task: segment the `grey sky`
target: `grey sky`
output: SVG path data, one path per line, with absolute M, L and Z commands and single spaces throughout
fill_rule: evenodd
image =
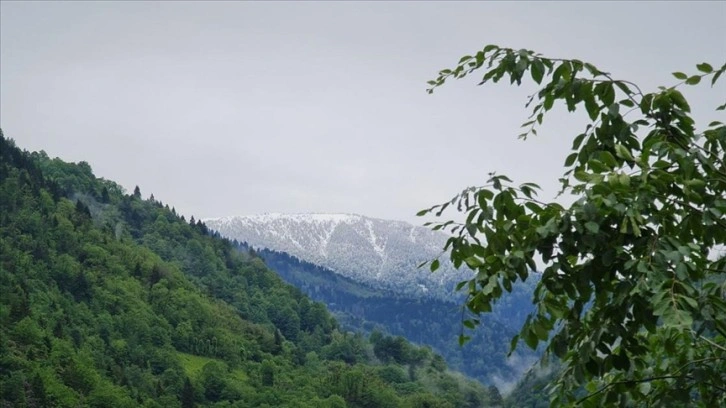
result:
M 518 126 L 528 116 L 522 105 L 532 88 L 517 89 L 503 85 L 476 87 L 474 80 L 454 82 L 427 96 L 424 83 L 465 55 L 492 43 L 589 61 L 621 78 L 631 79 L 647 89 L 673 82 L 670 73 L 677 70 L 692 72 L 696 63 L 707 61 L 720 65 L 726 61 L 726 2 L 553 3 L 435 2 L 254 2 L 1 2 L 0 7 L 0 127 L 23 148 L 44 151 L 69 161 L 89 161 L 96 175 L 117 181 L 130 190 L 138 183 L 145 197 L 150 193 L 188 216 L 205 217 L 268 212 L 353 212 L 381 218 L 415 221 L 415 211 L 447 199 L 464 186 L 483 183 L 489 170 L 507 174 L 518 182 L 535 181 L 546 187 L 544 198 L 551 199 L 573 136 L 583 122 L 555 111 L 538 138 L 518 142 Z M 724 102 L 724 84 L 713 90 L 705 86 L 687 90 L 698 120 L 722 119 L 712 108 Z

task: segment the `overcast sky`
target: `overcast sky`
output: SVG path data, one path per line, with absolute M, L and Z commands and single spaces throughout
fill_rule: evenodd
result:
M 502 84 L 477 88 L 475 79 L 448 84 L 431 95 L 425 93 L 426 81 L 435 77 L 439 69 L 453 66 L 462 55 L 473 53 L 488 43 L 535 50 L 550 56 L 584 59 L 620 78 L 633 80 L 646 89 L 673 84 L 672 71 L 694 72 L 696 63 L 707 61 L 719 66 L 726 61 L 726 2 L 554 2 L 550 3 L 440 2 L 109 2 L 0 2 L 0 7 L 0 127 L 24 149 L 41 150 L 69 161 L 88 161 L 98 176 L 116 181 L 131 191 L 137 184 L 146 198 L 150 193 L 188 216 L 209 217 L 277 212 L 345 212 L 420 223 L 413 214 L 423 208 L 446 200 L 465 186 L 484 183 L 490 170 L 509 175 L 518 182 L 533 181 L 545 186 L 544 199 L 552 199 L 572 137 L 578 133 L 583 120 L 556 111 L 538 137 L 524 142 L 515 139 L 527 114 L 523 106 L 530 87 L 519 89 Z M 712 109 L 724 102 L 724 83 L 714 90 L 705 85 L 687 90 L 698 121 L 725 119 Z

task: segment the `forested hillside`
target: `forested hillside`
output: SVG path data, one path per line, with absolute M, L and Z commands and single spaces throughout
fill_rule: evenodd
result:
M 210 235 L 204 223 L 176 215 L 175 210 L 150 197 L 144 200 L 138 188 L 130 195 L 113 182 L 95 177 L 87 163 L 69 164 L 41 153 L 23 152 L 0 133 L 0 294 L 0 407 L 190 407 L 194 406 L 385 407 L 472 407 L 496 405 L 498 393 L 448 371 L 442 358 L 427 348 L 417 348 L 401 338 L 378 336 L 370 338 L 344 332 L 321 303 L 314 302 L 270 271 L 260 259 L 239 253 L 228 241 Z
M 532 309 L 532 293 L 536 280 L 536 275 L 525 285 L 516 286 L 511 295 L 500 300 L 491 314 L 482 316 L 482 329 L 471 333 L 472 340 L 462 347 L 458 342 L 458 335 L 462 329 L 462 312 L 460 304 L 429 298 L 423 299 L 410 297 L 405 294 L 371 287 L 336 273 L 328 269 L 298 259 L 285 253 L 264 249 L 254 249 L 253 253 L 259 255 L 272 270 L 315 300 L 323 302 L 333 311 L 344 326 L 352 330 L 370 332 L 376 329 L 396 335 L 401 335 L 413 342 L 430 346 L 444 357 L 449 365 L 485 383 L 508 387 L 513 385 L 535 362 L 535 353 L 527 350 L 520 351 L 512 359 L 507 359 L 510 342 Z M 251 248 L 245 243 L 237 244 L 242 251 L 249 252 Z M 429 270 L 421 270 L 425 275 Z

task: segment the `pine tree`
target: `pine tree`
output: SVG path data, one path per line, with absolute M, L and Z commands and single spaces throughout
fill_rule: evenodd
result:
M 181 393 L 180 399 L 182 408 L 192 408 L 195 406 L 194 397 L 194 390 L 189 378 L 186 378 Z
M 104 186 L 101 193 L 101 202 L 106 204 L 110 202 L 110 198 L 108 189 Z

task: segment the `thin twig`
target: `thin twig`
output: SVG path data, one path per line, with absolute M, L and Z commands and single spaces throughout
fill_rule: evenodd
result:
M 703 336 L 699 336 L 700 339 L 704 340 L 708 343 L 717 348 L 725 352 L 726 352 L 726 347 L 720 345 Z
M 577 401 L 576 404 L 577 406 L 586 400 L 599 394 L 605 391 L 609 388 L 617 385 L 626 384 L 634 384 L 666 379 L 676 379 L 684 377 L 689 378 L 686 376 L 682 376 L 666 375 L 668 376 L 651 377 L 643 379 L 637 380 L 627 380 L 614 382 L 606 385 L 597 391 L 582 398 Z

